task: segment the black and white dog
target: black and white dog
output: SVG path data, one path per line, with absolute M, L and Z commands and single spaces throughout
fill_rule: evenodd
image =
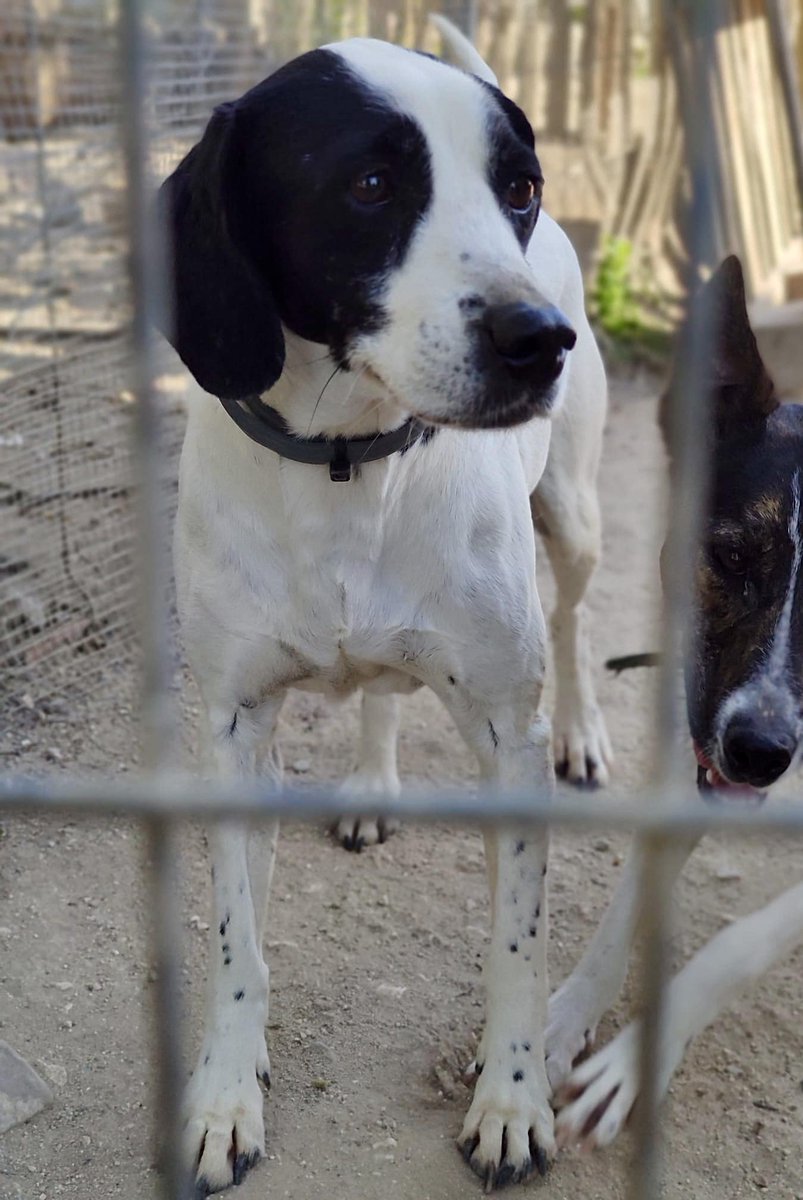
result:
M 708 369 L 710 496 L 696 558 L 693 635 L 685 663 L 687 707 L 701 790 L 723 797 L 735 791 L 758 793 L 788 774 L 803 754 L 803 514 L 801 510 L 801 476 L 803 472 L 803 405 L 781 405 L 760 355 L 749 320 L 741 264 L 734 256 L 726 260 L 706 285 L 713 323 Z M 639 1088 L 639 1024 L 635 1022 L 571 1073 L 572 1059 L 590 1043 L 598 1020 L 615 999 L 623 982 L 638 909 L 639 855 L 634 854 L 600 927 L 575 971 L 551 999 L 547 1041 L 548 1074 L 564 1107 L 558 1119 L 558 1140 L 563 1144 L 607 1145 L 618 1135 L 634 1105 Z M 742 990 L 803 939 L 803 884 L 797 884 L 764 908 L 719 932 L 674 978 L 668 991 L 665 1035 L 660 1050 L 660 1090 L 665 1092 L 689 1042 Z M 673 871 L 680 872 L 691 845 L 674 849 Z
M 467 41 L 450 33 L 465 70 L 382 42 L 358 39 L 304 54 L 213 115 L 203 137 L 162 187 L 173 247 L 175 322 L 169 335 L 204 393 L 192 400 L 181 466 L 175 557 L 183 641 L 206 708 L 204 743 L 213 770 L 232 781 L 259 772 L 280 787 L 281 764 L 273 740 L 283 697 L 290 686 L 341 695 L 363 688 L 362 758 L 348 788 L 368 796 L 396 792 L 397 695 L 428 684 L 444 702 L 491 786 L 550 790 L 553 778 L 549 724 L 538 712 L 546 651 L 544 622 L 536 588 L 533 513 L 542 529 L 557 578 L 560 604 L 553 628 L 558 684 L 554 734 L 559 764 L 577 782 L 604 782 L 611 753 L 591 685 L 582 598 L 600 550 L 595 483 L 606 400 L 604 370 L 584 313 L 581 277 L 571 244 L 541 208 L 542 175 L 530 126 Z M 487 1010 L 475 1095 L 459 1140 L 467 1158 L 489 1186 L 544 1170 L 555 1148 L 543 1039 L 547 1000 L 547 837 L 508 828 L 485 838 L 494 918 L 486 972 Z M 188 1139 L 200 1195 L 237 1183 L 264 1150 L 262 1094 L 270 1072 L 265 1036 L 269 974 L 262 955 L 262 930 L 278 829 L 260 836 L 230 822 L 212 834 L 214 914 L 206 1029 L 187 1099 Z M 388 832 L 368 819 L 341 827 L 342 840 L 356 846 Z

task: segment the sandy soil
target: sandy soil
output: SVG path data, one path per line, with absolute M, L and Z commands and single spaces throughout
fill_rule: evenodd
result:
M 273 986 L 269 1036 L 275 1084 L 266 1108 L 269 1158 L 243 1184 L 237 1200 L 290 1197 L 296 1200 L 458 1200 L 480 1191 L 453 1147 L 469 1095 L 456 1079 L 456 1066 L 467 1061 L 482 1012 L 480 967 L 488 926 L 481 839 L 475 831 L 407 827 L 386 845 L 356 857 L 339 850 L 321 829 L 289 826 L 283 833 L 267 939 Z M 53 1086 L 55 1102 L 35 1119 L 0 1138 L 0 1200 L 104 1200 L 117 1195 L 156 1200 L 159 1182 L 153 1165 L 148 1020 L 150 981 L 142 834 L 132 824 L 6 818 L 0 845 L 0 1035 L 34 1063 Z M 666 1114 L 666 1197 L 723 1200 L 763 1193 L 775 1200 L 803 1198 L 803 993 L 799 952 L 698 1040 L 675 1081 Z M 654 426 L 654 379 L 615 381 L 604 464 L 605 560 L 593 587 L 597 658 L 651 648 L 657 572 L 657 512 L 663 465 Z M 111 682 L 85 715 L 74 712 L 68 695 L 33 697 L 1 734 L 2 764 L 16 770 L 131 769 L 135 742 L 126 690 Z M 678 889 L 678 920 L 673 957 L 678 964 L 725 922 L 757 906 L 800 877 L 801 847 L 786 841 L 740 843 L 711 838 L 695 854 Z M 626 840 L 605 833 L 605 795 L 600 794 L 600 832 L 581 837 L 554 836 L 551 968 L 556 983 L 569 971 L 620 874 Z M 356 723 L 355 704 L 338 707 L 310 695 L 298 695 L 284 715 L 284 761 L 303 778 L 332 779 L 349 770 Z M 400 757 L 404 778 L 440 782 L 472 779 L 474 767 L 434 697 L 419 694 L 407 701 Z M 600 691 L 619 758 L 613 790 L 639 790 L 649 766 L 649 673 L 607 678 L 599 665 Z M 188 1043 L 197 1039 L 205 945 L 207 867 L 202 832 L 187 830 L 183 860 L 183 962 Z M 626 1169 L 633 1146 L 626 1139 L 592 1161 L 565 1154 L 530 1195 L 616 1200 L 626 1195 Z M 606 1039 L 626 1015 L 628 997 L 600 1030 Z

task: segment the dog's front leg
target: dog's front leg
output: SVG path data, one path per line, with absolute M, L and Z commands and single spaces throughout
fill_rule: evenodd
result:
M 621 878 L 607 909 L 580 961 L 569 976 L 550 999 L 546 1039 L 546 1064 L 551 1089 L 556 1091 L 568 1077 L 576 1059 L 593 1045 L 599 1020 L 614 1004 L 624 984 L 640 911 L 643 862 L 642 845 L 637 839 L 632 847 Z M 686 841 L 673 842 L 667 851 L 672 879 L 677 878 L 698 839 L 691 838 Z
M 573 444 L 577 435 L 584 442 L 589 436 L 584 419 L 578 427 L 564 418 L 556 421 L 547 469 L 531 502 L 535 526 L 540 531 L 554 573 L 558 598 L 551 622 L 556 688 L 552 733 L 557 774 L 578 786 L 594 787 L 607 784 L 613 756 L 606 725 L 595 695 L 592 646 L 589 631 L 590 616 L 585 597 L 601 553 L 601 526 L 599 504 L 595 486 L 596 464 L 588 459 L 588 449 Z
M 548 986 L 546 953 L 548 930 L 546 882 L 549 832 L 527 828 L 490 830 L 485 838 L 492 921 L 491 941 L 485 965 L 486 1021 L 478 1055 L 475 1094 L 458 1142 L 466 1159 L 489 1187 L 525 1179 L 536 1170 L 545 1173 L 554 1151 L 553 1122 L 544 1059 L 543 1034 L 547 1008 Z M 514 715 L 493 714 L 483 732 L 486 745 L 478 747 L 484 775 L 497 786 L 551 793 L 553 784 L 550 748 L 550 725 L 543 717 L 532 718 L 522 727 Z
M 278 833 L 278 821 L 252 829 L 246 822 L 222 820 L 210 832 L 213 893 L 205 1027 L 197 1064 L 185 1096 L 185 1151 L 196 1172 L 196 1196 L 204 1196 L 239 1182 L 264 1151 L 263 1101 L 260 1085 L 270 1086 L 270 1066 L 265 1038 L 268 1003 L 269 970 L 262 957 L 262 934 Z M 269 700 L 258 707 L 210 714 L 211 751 L 220 776 L 229 779 L 241 779 L 256 772 L 258 742 L 272 735 L 281 700 Z M 277 753 L 270 751 L 261 765 L 266 778 L 278 787 L 281 769 Z
M 769 968 L 803 940 L 803 883 L 796 885 L 762 909 L 726 927 L 704 946 L 673 980 L 668 990 L 663 1035 L 659 1046 L 658 1095 L 663 1097 L 688 1045 L 744 988 L 760 979 Z M 637 1020 L 621 1031 L 615 1039 L 574 1071 L 557 1098 L 568 1106 L 558 1116 L 558 1135 L 562 1145 L 581 1142 L 588 1149 L 609 1144 L 623 1128 L 637 1098 L 640 1081 L 641 1024 Z

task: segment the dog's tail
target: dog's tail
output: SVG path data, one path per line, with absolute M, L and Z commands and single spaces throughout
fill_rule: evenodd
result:
M 619 674 L 623 671 L 635 668 L 661 666 L 664 657 L 659 653 L 647 652 L 628 655 L 607 660 L 605 664 L 607 669 Z
M 495 87 L 499 86 L 497 78 L 491 68 L 487 65 L 471 42 L 451 21 L 441 14 L 431 13 L 429 19 L 439 32 L 450 55 L 456 65 L 474 74 Z

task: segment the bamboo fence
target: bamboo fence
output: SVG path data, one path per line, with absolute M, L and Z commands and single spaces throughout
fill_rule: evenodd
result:
M 548 203 L 555 216 L 579 228 L 584 224 L 591 251 L 606 237 L 625 238 L 652 277 L 669 282 L 679 274 L 684 256 L 683 222 L 689 199 L 684 164 L 684 106 L 679 103 L 678 57 L 671 53 L 671 38 L 686 38 L 682 30 L 665 28 L 661 0 L 269 0 L 162 0 L 151 6 L 151 33 L 160 70 L 156 117 L 174 133 L 196 135 L 212 103 L 255 81 L 277 64 L 321 42 L 356 35 L 378 36 L 438 52 L 440 45 L 426 18 L 433 4 L 469 30 L 505 89 L 527 112 L 537 129 L 548 178 Z M 778 37 L 785 35 L 791 68 L 803 74 L 803 0 L 722 0 L 712 92 L 718 125 L 718 173 L 722 181 L 717 252 L 739 251 L 754 291 L 780 300 L 799 245 L 801 148 L 796 176 L 793 124 L 785 91 Z M 5 0 L 0 13 L 0 138 L 20 142 L 70 126 L 96 127 L 116 118 L 116 77 L 107 67 L 113 55 L 115 0 Z

